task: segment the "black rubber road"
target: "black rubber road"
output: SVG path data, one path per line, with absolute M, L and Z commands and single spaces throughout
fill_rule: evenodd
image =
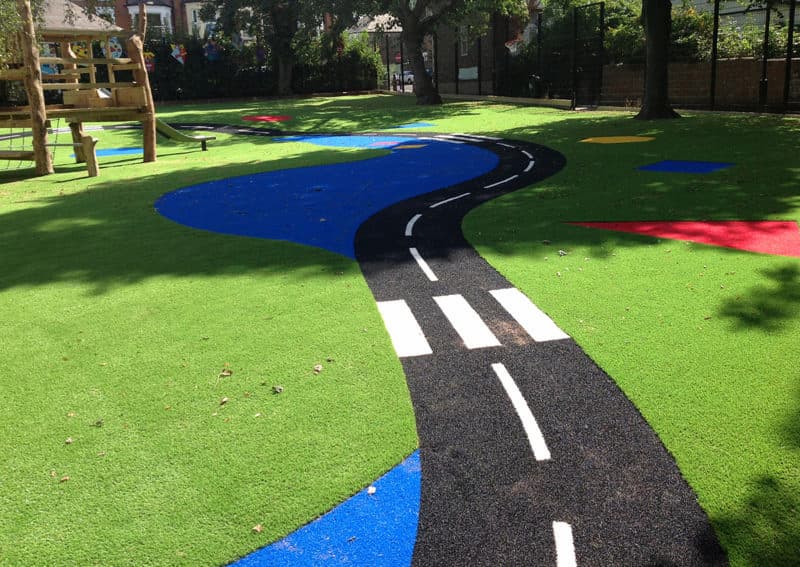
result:
M 487 175 L 453 187 L 398 203 L 371 217 L 357 232 L 355 245 L 358 261 L 378 303 L 404 300 L 425 335 L 433 353 L 401 357 L 416 413 L 422 468 L 422 500 L 414 563 L 419 566 L 516 565 L 589 565 L 721 565 L 728 564 L 705 515 L 671 457 L 643 418 L 608 376 L 569 338 L 535 342 L 489 292 L 513 287 L 479 256 L 463 238 L 460 226 L 464 214 L 484 201 L 533 183 L 557 172 L 566 164 L 560 153 L 525 142 L 461 137 L 461 141 L 486 147 L 501 157 L 498 167 Z M 496 337 L 501 346 L 468 349 L 433 297 L 461 295 Z M 492 365 L 501 363 L 517 385 L 545 441 L 551 457 L 537 461 L 519 415 Z M 431 281 L 409 250 L 414 247 L 438 281 Z M 563 539 L 563 526 L 569 525 L 572 537 Z

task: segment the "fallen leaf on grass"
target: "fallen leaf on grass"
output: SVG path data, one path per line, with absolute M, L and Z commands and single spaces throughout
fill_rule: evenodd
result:
M 225 368 L 219 373 L 218 377 L 228 377 L 232 376 L 233 372 L 231 369 Z
M 104 423 L 104 421 L 102 418 L 97 420 L 92 424 L 89 426 L 96 427 L 103 427 Z
M 66 475 L 63 475 L 59 480 L 60 483 L 62 483 L 66 482 L 70 480 L 70 477 Z
M 253 533 L 259 534 L 262 533 L 263 529 L 263 527 L 261 524 L 257 524 L 251 529 Z
M 323 368 L 324 367 L 320 364 L 318 364 L 313 367 L 314 374 L 318 374 L 322 372 Z
M 279 394 L 283 392 L 284 390 L 284 388 L 283 387 L 279 385 L 276 385 L 272 387 L 272 390 L 273 394 Z
M 226 404 L 229 402 L 229 398 L 227 397 L 223 397 L 220 401 L 219 403 L 221 406 Z
M 65 444 L 69 445 L 73 443 L 73 439 L 70 437 L 69 437 L 65 440 Z

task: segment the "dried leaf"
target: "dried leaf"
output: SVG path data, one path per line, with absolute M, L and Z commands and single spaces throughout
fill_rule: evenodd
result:
M 262 533 L 263 529 L 263 527 L 261 524 L 257 524 L 252 528 L 252 532 L 258 534 Z
M 558 252 L 559 256 L 563 256 L 561 257 L 568 255 L 568 252 L 562 249 L 561 248 Z
M 276 385 L 272 387 L 272 390 L 273 394 L 279 394 L 283 392 L 284 390 L 284 388 L 283 387 L 279 385 Z
M 70 437 L 69 437 L 65 440 L 65 444 L 69 445 L 73 443 L 73 439 Z
M 60 483 L 62 483 L 66 482 L 70 480 L 70 477 L 67 475 L 63 475 L 59 480 Z
M 76 417 L 76 413 L 74 412 L 69 412 L 68 414 L 67 412 L 67 417 L 73 418 L 71 417 Z
M 92 424 L 90 425 L 93 427 L 103 427 L 104 423 L 104 421 L 102 418 L 97 420 Z
M 233 372 L 231 369 L 225 368 L 219 373 L 218 377 L 228 377 L 232 376 Z
M 50 472 L 50 476 L 51 478 L 55 478 L 57 476 L 57 472 L 55 470 L 51 470 Z
M 376 488 L 375 486 L 369 486 L 367 490 L 368 495 L 373 495 L 375 494 L 377 489 Z
M 229 402 L 229 398 L 227 397 L 223 397 L 220 401 L 219 403 L 221 406 L 226 404 Z
M 314 366 L 313 370 L 315 374 L 319 374 L 323 370 L 323 366 L 320 364 L 318 364 Z

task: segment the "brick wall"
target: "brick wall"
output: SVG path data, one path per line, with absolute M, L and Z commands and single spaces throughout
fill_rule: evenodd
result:
M 758 60 L 718 60 L 717 69 L 716 105 L 721 108 L 753 108 L 757 106 L 762 62 Z M 711 63 L 671 63 L 669 70 L 669 97 L 673 105 L 685 107 L 706 107 L 710 103 Z M 644 81 L 644 65 L 625 65 L 621 66 L 606 66 L 604 70 L 601 103 L 606 105 L 625 106 L 637 106 L 641 103 Z M 783 99 L 785 60 L 768 60 L 768 80 L 767 105 L 780 108 Z M 790 83 L 790 100 L 800 101 L 800 59 L 794 59 L 792 65 L 792 79 Z

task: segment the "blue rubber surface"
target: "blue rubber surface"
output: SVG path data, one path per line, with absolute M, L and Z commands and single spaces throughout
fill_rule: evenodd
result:
M 733 163 L 719 162 L 689 161 L 675 160 L 665 160 L 655 163 L 639 167 L 638 170 L 648 171 L 682 173 L 705 174 L 728 168 L 734 165 Z
M 420 496 L 420 461 L 418 450 L 374 483 L 375 492 L 371 495 L 365 489 L 318 519 L 283 539 L 259 550 L 233 563 L 234 567 L 274 566 L 298 567 L 329 564 L 372 567 L 397 567 L 410 565 L 416 538 Z
M 95 153 L 97 157 L 104 157 L 122 155 L 143 154 L 143 148 L 105 148 L 103 149 L 96 149 Z M 74 158 L 76 154 L 72 154 L 70 157 Z
M 435 124 L 427 122 L 414 122 L 416 123 L 403 124 L 390 129 L 405 129 L 418 128 L 435 126 Z
M 493 169 L 500 159 L 492 152 L 469 144 L 455 144 L 397 136 L 302 136 L 280 138 L 285 141 L 302 141 L 324 146 L 378 149 L 420 145 L 425 147 L 395 151 L 383 156 L 356 162 L 283 170 L 214 181 L 180 189 L 164 195 L 156 201 L 155 208 L 162 215 L 176 222 L 195 228 L 228 234 L 290 241 L 323 248 L 354 259 L 354 236 L 359 226 L 373 214 L 392 204 L 410 197 L 430 192 L 477 177 Z

